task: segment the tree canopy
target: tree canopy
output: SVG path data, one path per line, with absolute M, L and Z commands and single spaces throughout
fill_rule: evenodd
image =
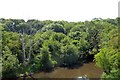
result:
M 36 72 L 40 70 L 45 71 L 55 70 L 53 69 L 56 67 L 61 67 L 59 66 L 69 67 L 73 66 L 76 64 L 84 64 L 84 62 L 88 62 L 90 60 L 95 61 L 97 66 L 103 69 L 103 73 L 101 77 L 104 78 L 119 78 L 120 76 L 120 53 L 119 36 L 119 31 L 117 22 L 120 18 L 112 19 L 97 19 L 97 18 L 90 21 L 80 22 L 55 21 L 47 20 L 43 21 L 35 20 L 28 20 L 26 23 L 24 20 L 16 19 L 5 19 L 1 18 L 0 21 L 0 29 L 2 34 L 2 38 L 0 39 L 2 50 L 2 59 L 3 65 L 2 63 L 3 69 L 2 71 L 4 79 L 6 77 L 15 77 L 25 73 Z M 10 73 L 12 74 L 7 74 Z

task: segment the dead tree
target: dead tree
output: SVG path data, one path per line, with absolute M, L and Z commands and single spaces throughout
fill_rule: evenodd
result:
M 25 40 L 26 36 L 25 38 L 25 32 L 23 28 L 23 30 L 20 34 L 20 39 L 22 46 L 22 50 L 23 62 L 23 66 L 26 67 L 30 62 L 32 50 L 33 41 L 32 36 L 33 36 L 33 32 L 31 30 L 31 25 L 30 28 L 30 35 L 29 33 L 30 36 L 30 40 L 29 38 L 30 42 L 28 56 L 26 53 L 26 49 Z

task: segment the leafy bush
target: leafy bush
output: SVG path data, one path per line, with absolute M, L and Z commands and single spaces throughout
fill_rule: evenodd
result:
M 3 68 L 2 66 L 3 70 L 2 68 L 3 74 L 3 78 L 6 77 L 4 78 L 16 77 L 17 75 L 17 69 L 19 65 L 18 63 L 18 59 L 17 59 L 16 55 L 13 55 L 9 48 L 6 46 L 5 46 L 2 57 L 2 59 L 3 65 L 2 63 Z

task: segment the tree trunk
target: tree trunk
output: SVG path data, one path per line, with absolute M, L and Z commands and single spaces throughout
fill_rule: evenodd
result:
M 29 64 L 31 56 L 32 46 L 33 41 L 30 37 L 30 47 L 28 57 L 28 64 Z
M 19 35 L 21 36 L 20 39 L 20 40 L 22 44 L 22 48 L 23 60 L 23 65 L 25 66 L 26 55 L 25 52 L 25 47 L 24 38 L 23 37 L 24 33 Z

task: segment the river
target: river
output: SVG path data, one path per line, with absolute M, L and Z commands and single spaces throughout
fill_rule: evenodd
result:
M 59 67 L 54 70 L 55 71 L 49 72 L 40 72 L 33 75 L 35 79 L 36 78 L 76 78 L 80 76 L 85 76 L 86 74 L 88 78 L 99 78 L 101 75 L 103 71 L 101 70 L 103 69 L 98 68 L 94 62 L 90 62 L 85 64 L 84 65 L 77 68 L 72 69 L 64 68 Z

